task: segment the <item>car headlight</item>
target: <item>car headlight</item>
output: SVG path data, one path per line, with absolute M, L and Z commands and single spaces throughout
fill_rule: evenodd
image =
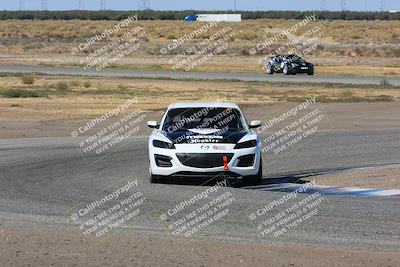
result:
M 241 143 L 235 144 L 237 145 L 233 148 L 236 149 L 248 148 L 257 146 L 257 140 L 249 140 L 251 141 L 246 141 Z
M 153 146 L 155 147 L 169 149 L 175 149 L 175 148 L 174 144 L 165 142 L 158 140 L 153 140 Z

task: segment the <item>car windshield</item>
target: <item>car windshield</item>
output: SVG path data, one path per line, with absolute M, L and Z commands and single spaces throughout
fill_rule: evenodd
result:
M 300 63 L 304 62 L 304 58 L 303 60 L 301 57 L 294 55 L 290 56 L 286 59 L 289 61 L 295 63 Z
M 275 62 L 279 63 L 283 61 L 284 60 L 284 56 L 280 55 L 279 55 L 275 57 L 274 60 Z
M 226 131 L 240 131 L 245 130 L 241 114 L 237 109 L 230 108 L 203 107 L 205 108 L 180 108 L 170 109 L 166 115 L 163 126 L 163 130 L 168 132 L 183 131 L 190 129 L 223 129 Z

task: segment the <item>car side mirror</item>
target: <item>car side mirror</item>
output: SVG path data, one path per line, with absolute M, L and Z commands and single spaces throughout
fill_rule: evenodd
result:
M 257 128 L 261 126 L 261 121 L 257 120 L 253 121 L 251 121 L 251 124 L 250 122 L 249 128 Z
M 153 128 L 159 128 L 160 125 L 159 124 L 157 121 L 148 121 L 147 123 L 148 127 Z

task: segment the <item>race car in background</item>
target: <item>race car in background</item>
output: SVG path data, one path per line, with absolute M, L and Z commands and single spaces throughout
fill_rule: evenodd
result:
M 266 70 L 267 74 L 282 73 L 286 75 L 295 75 L 298 73 L 305 73 L 309 75 L 314 75 L 314 65 L 311 63 L 306 61 L 299 56 L 292 54 L 287 55 L 278 55 L 270 58 L 266 64 Z
M 224 179 L 242 180 L 245 185 L 257 185 L 261 183 L 262 177 L 261 140 L 252 129 L 260 127 L 261 121 L 252 121 L 249 125 L 237 104 L 215 102 L 217 103 L 178 103 L 170 105 L 159 123 L 155 121 L 149 121 L 148 126 L 154 129 L 148 141 L 151 182 L 154 183 L 173 178 L 183 179 L 187 178 L 212 179 L 223 175 Z

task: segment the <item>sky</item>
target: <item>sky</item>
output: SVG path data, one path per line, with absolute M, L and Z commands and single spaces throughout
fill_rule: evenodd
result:
M 191 9 L 200 10 L 233 10 L 235 0 L 102 0 L 106 2 L 106 8 L 114 10 L 128 10 L 139 9 L 144 5 L 140 3 L 146 1 L 150 3 L 150 8 L 156 10 L 187 10 Z M 277 1 L 271 0 L 236 0 L 237 10 L 319 10 L 321 7 L 321 2 L 325 2 L 325 9 L 330 10 L 341 10 L 341 0 L 281 0 Z M 84 1 L 84 9 L 95 10 L 100 9 L 100 5 L 101 0 L 11 0 L 0 0 L 0 10 L 20 10 L 20 2 L 24 2 L 24 9 L 29 10 L 40 10 L 42 7 L 42 1 L 47 1 L 47 10 L 65 10 L 78 9 L 79 5 L 79 1 Z M 381 8 L 381 0 L 346 0 L 346 10 L 365 11 L 379 11 Z M 385 10 L 400 10 L 400 0 L 385 0 Z

